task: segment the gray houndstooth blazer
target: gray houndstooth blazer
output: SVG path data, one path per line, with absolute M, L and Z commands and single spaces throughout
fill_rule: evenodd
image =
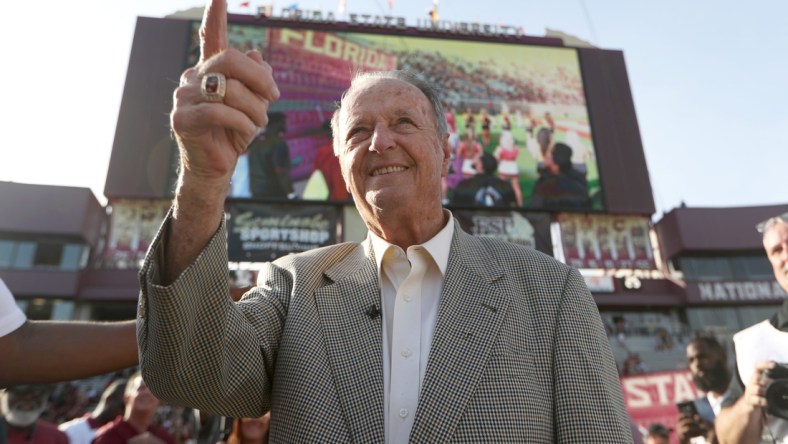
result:
M 364 314 L 368 307 L 380 304 L 380 291 L 371 242 L 346 243 L 284 257 L 263 267 L 256 286 L 236 304 L 228 297 L 226 231 L 224 224 L 196 261 L 170 287 L 157 286 L 167 220 L 156 238 L 141 273 L 141 289 L 138 319 L 140 361 L 146 383 L 164 401 L 226 416 L 253 417 L 272 410 L 270 442 L 325 443 L 382 443 L 384 439 L 382 320 Z M 613 357 L 595 304 L 578 272 L 547 256 L 518 245 L 468 235 L 456 225 L 434 336 L 411 437 L 413 443 L 471 442 L 586 443 L 624 443 L 632 440 Z

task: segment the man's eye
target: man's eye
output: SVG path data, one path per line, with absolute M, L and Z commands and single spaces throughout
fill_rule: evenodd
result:
M 363 128 L 355 128 L 348 131 L 346 138 L 346 140 L 356 140 L 360 138 L 364 133 L 365 132 Z

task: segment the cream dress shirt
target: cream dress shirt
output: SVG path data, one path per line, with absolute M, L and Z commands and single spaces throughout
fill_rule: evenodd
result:
M 424 377 L 438 311 L 439 301 L 447 266 L 451 242 L 454 232 L 453 218 L 449 210 L 444 210 L 448 215 L 448 222 L 438 234 L 423 244 L 409 247 L 407 252 L 370 232 L 373 247 L 376 259 L 381 291 L 383 322 L 383 330 L 384 420 L 386 444 L 408 443 L 415 416 L 422 381 Z

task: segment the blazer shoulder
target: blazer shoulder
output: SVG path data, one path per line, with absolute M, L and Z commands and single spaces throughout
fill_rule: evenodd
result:
M 500 264 L 504 264 L 516 262 L 541 269 L 547 269 L 567 273 L 571 270 L 571 267 L 546 254 L 527 246 L 489 237 L 479 236 L 465 235 L 471 238 L 483 248 L 486 254 L 492 257 Z

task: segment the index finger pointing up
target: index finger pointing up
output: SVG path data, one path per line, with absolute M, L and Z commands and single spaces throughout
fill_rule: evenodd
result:
M 201 26 L 199 31 L 201 55 L 200 63 L 228 48 L 227 19 L 227 5 L 226 0 L 209 0 L 209 4 L 205 8 Z

